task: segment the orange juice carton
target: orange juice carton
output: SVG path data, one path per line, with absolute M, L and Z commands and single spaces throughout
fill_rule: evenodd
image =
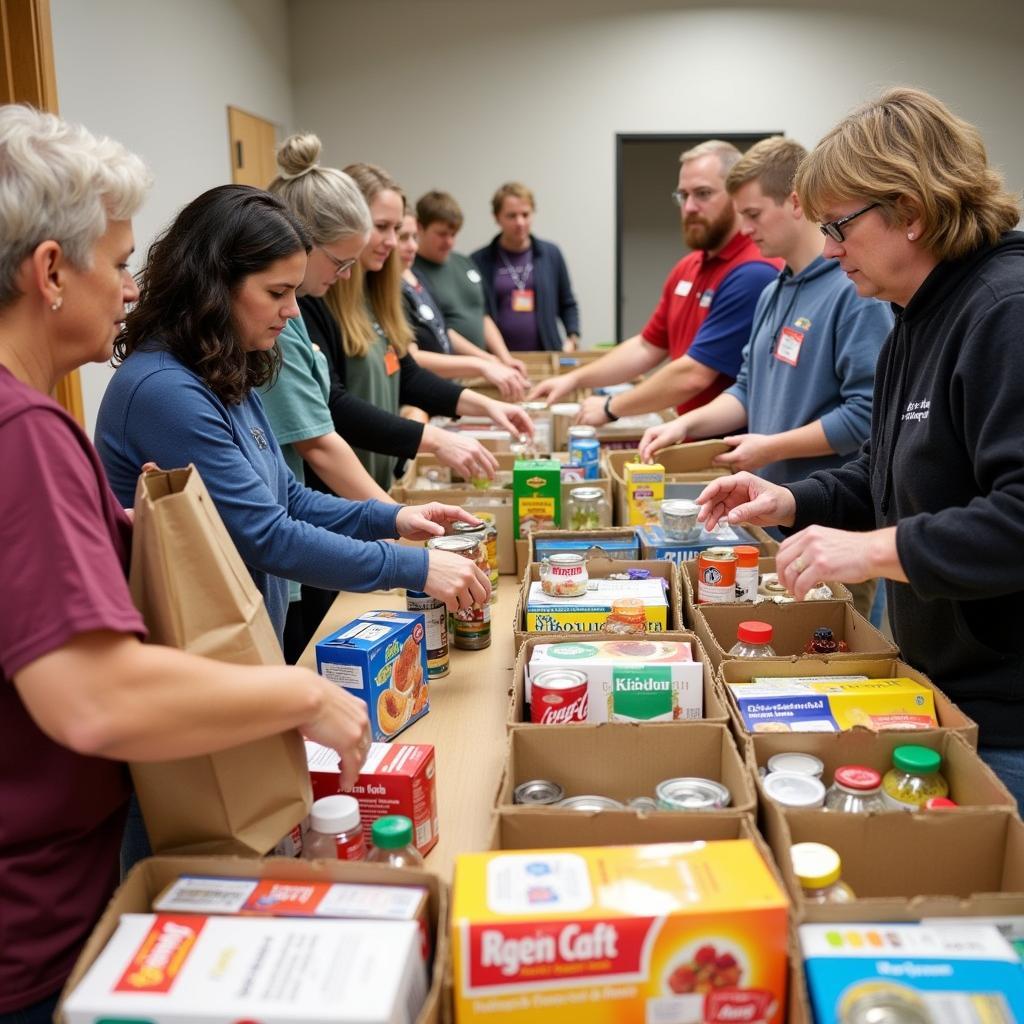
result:
M 581 1019 L 594 1024 L 706 1024 L 722 1022 L 781 1024 L 786 1003 L 787 963 L 787 899 L 755 846 L 748 840 L 463 854 L 455 869 L 452 921 L 456 1024 L 476 1022 L 554 1024 Z
M 439 838 L 435 764 L 435 748 L 431 744 L 373 743 L 351 794 L 358 800 L 364 831 L 368 834 L 373 822 L 383 815 L 403 815 L 413 822 L 415 846 L 425 856 L 436 844 Z M 341 793 L 339 756 L 334 750 L 306 740 L 306 753 L 314 799 Z
M 690 642 L 647 639 L 603 640 L 538 644 L 532 650 L 525 677 L 525 701 L 531 703 L 533 674 L 550 669 L 568 668 L 581 670 L 587 677 L 587 722 L 646 722 L 696 720 L 703 717 L 703 664 L 693 660 Z
M 664 499 L 665 483 L 665 470 L 663 465 L 638 462 L 632 462 L 623 464 L 623 473 L 626 496 L 627 524 L 633 526 L 659 523 L 660 502 Z
M 427 651 L 424 639 L 425 621 L 422 613 L 390 610 L 367 611 L 317 643 L 316 650 L 317 671 L 325 678 L 367 703 L 373 740 L 387 740 L 403 730 L 429 711 Z
M 148 1024 L 221 1024 L 225 1021 L 258 1021 L 262 1024 L 398 1024 L 415 1019 L 427 993 L 427 975 L 420 954 L 420 936 L 415 922 L 149 914 L 124 914 L 115 933 L 64 1004 L 66 1024 L 93 1024 L 99 1018 L 144 1021 Z

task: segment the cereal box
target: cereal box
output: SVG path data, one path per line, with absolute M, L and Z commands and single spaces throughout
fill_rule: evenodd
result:
M 780 1024 L 784 1015 L 787 974 L 787 900 L 750 840 L 464 854 L 457 859 L 454 882 L 452 938 L 457 1023 L 530 1021 L 545 1024 L 585 1021 L 597 1024 L 698 1024 L 729 1021 Z
M 627 525 L 640 525 L 657 523 L 659 519 L 659 506 L 664 497 L 665 483 L 665 468 L 660 464 L 651 464 L 636 462 L 624 463 L 623 470 L 624 485 L 626 491 Z
M 587 722 L 651 722 L 701 719 L 703 712 L 703 665 L 692 660 L 691 645 L 687 642 L 644 639 L 538 644 L 532 651 L 525 678 L 525 700 L 530 703 L 532 674 L 546 669 L 566 667 L 580 669 L 587 675 Z
M 558 460 L 550 459 L 516 460 L 513 470 L 513 532 L 516 539 L 524 539 L 534 530 L 547 530 L 559 528 L 561 521 L 561 465 Z
M 366 612 L 316 644 L 317 669 L 321 675 L 367 703 L 373 738 L 382 741 L 393 737 L 429 711 L 427 654 L 424 639 L 424 616 L 420 613 L 383 610 Z
M 917 730 L 937 727 L 932 690 L 908 678 L 864 679 L 858 680 L 839 677 L 773 678 L 757 678 L 750 683 L 728 685 L 749 732 L 835 732 L 861 726 L 874 730 Z
M 668 599 L 661 577 L 642 580 L 621 580 L 601 578 L 590 580 L 587 592 L 579 597 L 554 597 L 544 594 L 540 580 L 532 582 L 529 589 L 526 608 L 526 628 L 528 632 L 560 631 L 569 632 L 588 632 L 602 629 L 611 613 L 613 601 L 623 598 L 638 598 L 643 600 L 648 631 L 655 632 L 665 631 L 668 627 Z

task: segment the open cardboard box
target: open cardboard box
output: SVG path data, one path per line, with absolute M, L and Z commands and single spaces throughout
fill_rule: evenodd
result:
M 773 628 L 772 647 L 780 658 L 807 657 L 803 652 L 815 629 L 821 627 L 831 628 L 836 639 L 847 642 L 849 652 L 829 656 L 831 660 L 847 660 L 869 656 L 896 657 L 899 649 L 856 611 L 851 603 L 839 600 L 826 601 L 797 602 L 781 605 L 772 603 L 731 605 L 702 604 L 693 608 L 691 627 L 698 633 L 713 663 L 717 666 L 732 658 L 727 652 L 736 642 L 738 625 L 749 620 L 768 622 Z M 797 668 L 792 674 L 806 675 L 810 673 Z M 769 659 L 758 658 L 738 660 L 763 662 Z
M 586 794 L 607 796 L 624 803 L 637 796 L 654 796 L 656 785 L 665 779 L 681 777 L 709 778 L 722 783 L 729 789 L 732 799 L 728 810 L 752 813 L 755 808 L 755 793 L 752 780 L 743 764 L 728 728 L 718 723 L 690 722 L 653 725 L 616 724 L 547 726 L 520 725 L 510 728 L 506 762 L 496 799 L 496 806 L 517 814 L 572 816 L 579 813 L 551 806 L 515 806 L 514 789 L 523 782 L 542 778 L 556 782 L 564 788 L 566 797 Z M 609 810 L 601 814 L 633 815 L 633 810 Z M 675 816 L 690 812 L 658 812 Z
M 427 871 L 356 862 L 278 858 L 254 859 L 235 857 L 159 857 L 142 860 L 133 867 L 111 899 L 81 953 L 62 993 L 61 1004 L 78 984 L 116 929 L 122 914 L 149 912 L 153 901 L 165 888 L 183 874 L 193 874 L 224 877 L 261 878 L 290 881 L 346 882 L 385 885 L 413 885 L 426 888 L 429 895 L 429 910 L 434 942 L 434 956 L 427 997 L 415 1024 L 435 1024 L 442 1019 L 443 977 L 448 955 L 448 891 L 445 883 Z M 64 1020 L 59 1005 L 55 1019 Z
M 652 577 L 662 578 L 668 582 L 668 625 L 671 630 L 682 630 L 681 613 L 681 595 L 678 568 L 674 563 L 663 561 L 633 561 L 596 558 L 587 561 L 588 572 L 591 578 L 607 578 L 610 574 L 624 572 L 631 568 L 643 568 L 649 570 Z M 528 637 L 538 637 L 566 639 L 571 636 L 576 639 L 622 638 L 622 634 L 610 634 L 602 630 L 569 633 L 563 632 L 551 632 L 535 633 L 526 631 L 526 608 L 530 584 L 540 579 L 540 563 L 530 563 L 525 570 L 514 615 L 513 630 L 514 647 L 517 654 Z
M 536 540 L 562 539 L 585 540 L 592 541 L 592 546 L 601 547 L 603 541 L 614 541 L 620 543 L 624 540 L 632 541 L 634 551 L 629 557 L 635 560 L 641 559 L 640 550 L 635 528 L 631 527 L 610 527 L 600 529 L 581 531 L 570 531 L 566 529 L 532 531 L 528 539 L 516 541 L 517 573 L 522 576 L 530 562 L 541 562 L 536 553 Z M 601 483 L 609 484 L 606 478 L 602 478 Z M 575 484 L 571 486 L 586 486 Z M 563 498 L 563 512 L 565 507 Z
M 847 656 L 835 656 L 823 659 L 806 657 L 783 659 L 733 659 L 720 664 L 718 674 L 736 734 L 746 746 L 752 740 L 730 695 L 729 685 L 747 683 L 756 677 L 863 675 L 869 678 L 909 678 L 933 691 L 933 700 L 940 729 L 947 729 L 959 732 L 971 747 L 978 747 L 978 726 L 926 676 L 894 657 L 851 658 Z M 914 738 L 929 735 L 930 729 L 922 732 L 900 732 L 893 734 L 909 742 L 914 742 Z M 797 733 L 789 733 L 779 738 L 796 737 Z
M 696 634 L 686 631 L 670 631 L 649 635 L 650 639 L 689 642 L 692 650 L 693 660 L 703 664 L 703 720 L 728 726 L 730 720 L 727 706 Z M 528 716 L 528 707 L 525 701 L 525 682 L 526 670 L 533 648 L 542 643 L 560 642 L 547 637 L 530 635 L 518 652 L 513 672 L 513 683 L 510 695 L 508 722 L 509 727 L 520 725 L 532 726 Z M 577 638 L 560 638 L 567 643 L 580 643 Z M 650 723 L 671 726 L 693 723 Z

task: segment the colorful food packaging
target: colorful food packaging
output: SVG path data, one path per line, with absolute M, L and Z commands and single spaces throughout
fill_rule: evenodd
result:
M 559 528 L 561 521 L 561 465 L 558 460 L 548 459 L 516 460 L 513 470 L 513 534 L 516 539 L 525 539 L 533 530 L 547 530 Z
M 703 664 L 693 661 L 691 646 L 688 642 L 643 639 L 539 644 L 533 648 L 526 672 L 525 697 L 527 703 L 531 702 L 533 674 L 552 668 L 580 669 L 588 677 L 587 722 L 649 722 L 695 720 L 703 717 Z
M 643 559 L 666 559 L 681 563 L 697 557 L 701 552 L 710 548 L 757 544 L 757 540 L 741 527 L 737 527 L 725 524 L 710 533 L 702 528 L 698 537 L 692 540 L 672 540 L 667 537 L 663 528 L 659 523 L 640 525 L 637 531 Z
M 396 735 L 429 711 L 427 658 L 424 617 L 421 613 L 385 610 L 366 612 L 316 644 L 317 669 L 321 675 L 367 703 L 373 740 L 386 740 Z
M 526 629 L 530 632 L 558 631 L 563 632 L 584 632 L 602 629 L 611 613 L 613 601 L 624 598 L 637 598 L 643 601 L 648 631 L 665 631 L 668 627 L 669 605 L 663 582 L 660 578 L 641 580 L 620 580 L 601 578 L 591 579 L 586 593 L 577 597 L 552 597 L 544 594 L 541 581 L 531 582 L 526 607 Z
M 526 1020 L 543 1024 L 582 1020 L 597 1024 L 734 1021 L 781 1024 L 786 1001 L 787 961 L 787 900 L 755 846 L 748 839 L 694 843 L 464 854 L 458 858 L 453 888 L 452 939 L 457 1024 L 487 1021 L 505 1024 Z
M 660 464 L 652 464 L 637 462 L 623 464 L 623 476 L 626 493 L 627 525 L 658 524 L 660 503 L 664 499 L 665 481 L 665 468 Z
M 577 553 L 586 554 L 597 547 L 601 556 L 618 560 L 640 560 L 640 546 L 635 532 L 628 536 L 611 536 L 607 534 L 563 531 L 560 536 L 549 536 L 541 538 L 534 538 L 533 559 L 539 562 L 545 557 L 560 553 Z

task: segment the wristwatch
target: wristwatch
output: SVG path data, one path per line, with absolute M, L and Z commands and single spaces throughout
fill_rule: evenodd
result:
M 609 422 L 614 422 L 620 418 L 611 411 L 610 405 L 613 395 L 608 395 L 605 400 L 603 410 L 606 417 Z

